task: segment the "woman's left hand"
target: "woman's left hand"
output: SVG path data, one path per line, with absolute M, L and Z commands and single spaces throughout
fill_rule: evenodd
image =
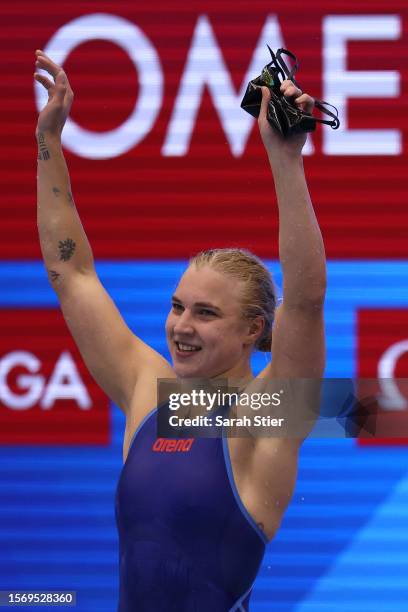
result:
M 267 119 L 267 107 L 270 100 L 270 90 L 266 87 L 262 87 L 262 100 L 258 123 L 261 137 L 269 157 L 273 158 L 282 154 L 287 154 L 300 155 L 306 140 L 307 135 L 303 132 L 284 138 L 269 123 Z M 282 81 L 280 89 L 285 97 L 292 100 L 294 104 L 308 114 L 312 114 L 314 106 L 314 99 L 309 95 L 304 93 L 289 80 Z

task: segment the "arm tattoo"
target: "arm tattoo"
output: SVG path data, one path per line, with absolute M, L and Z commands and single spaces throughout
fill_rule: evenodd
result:
M 59 241 L 58 247 L 60 252 L 60 260 L 64 261 L 68 261 L 72 256 L 73 255 L 75 250 L 76 244 L 72 239 L 68 238 L 67 239 L 63 241 Z
M 38 156 L 38 160 L 46 161 L 50 158 L 50 154 L 47 147 L 44 134 L 40 132 L 38 135 L 38 145 L 39 149 Z
M 70 191 L 67 191 L 67 198 L 68 202 L 71 206 L 75 206 L 74 202 L 73 197 Z M 55 197 L 59 198 L 61 194 L 61 190 L 57 187 L 53 186 L 55 187 L 52 187 L 52 191 L 55 196 Z
M 61 275 L 55 271 L 53 270 L 48 270 L 49 275 L 52 282 L 57 282 Z

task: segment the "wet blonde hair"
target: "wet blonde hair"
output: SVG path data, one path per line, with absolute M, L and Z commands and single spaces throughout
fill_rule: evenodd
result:
M 251 252 L 241 248 L 221 248 L 203 250 L 190 259 L 189 266 L 194 265 L 199 268 L 207 265 L 216 270 L 244 283 L 241 300 L 242 312 L 245 319 L 249 320 L 254 319 L 258 316 L 262 316 L 264 320 L 264 328 L 254 347 L 260 351 L 267 352 L 271 350 L 272 328 L 276 306 L 277 296 L 276 288 L 270 273 L 261 260 Z

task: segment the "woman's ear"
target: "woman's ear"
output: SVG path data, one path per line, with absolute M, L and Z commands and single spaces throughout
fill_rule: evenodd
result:
M 265 326 L 265 320 L 263 316 L 259 315 L 249 321 L 248 330 L 248 344 L 255 344 L 261 336 Z

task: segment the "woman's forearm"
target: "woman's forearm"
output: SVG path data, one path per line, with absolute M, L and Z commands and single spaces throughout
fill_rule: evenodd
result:
M 49 275 L 50 280 L 55 287 L 61 286 L 66 275 L 73 271 L 85 272 L 93 270 L 94 264 L 92 251 L 83 228 L 73 200 L 68 169 L 63 155 L 60 137 L 42 132 L 37 132 L 38 152 L 37 183 L 37 222 L 43 258 Z
M 326 263 L 324 246 L 322 236 L 309 194 L 303 167 L 303 160 L 301 154 L 286 153 L 281 150 L 278 155 L 269 157 L 275 184 L 279 213 L 279 256 L 283 273 L 283 296 L 286 304 L 296 306 L 323 304 L 326 286 Z

